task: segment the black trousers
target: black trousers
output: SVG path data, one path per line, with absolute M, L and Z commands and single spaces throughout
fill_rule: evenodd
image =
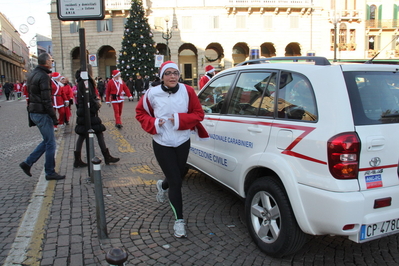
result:
M 107 149 L 106 146 L 104 138 L 103 132 L 95 133 L 96 137 L 97 136 L 98 143 L 100 147 L 101 151 L 105 151 Z M 79 135 L 76 143 L 75 150 L 81 152 L 83 144 L 86 138 L 87 137 L 83 135 Z
M 168 196 L 169 194 L 169 200 L 176 219 L 183 219 L 183 207 L 181 187 L 182 187 L 182 180 L 185 169 L 190 147 L 190 139 L 189 139 L 178 147 L 171 147 L 163 146 L 153 141 L 153 148 L 155 156 L 165 176 L 165 178 L 162 185 L 163 189 L 169 189 Z

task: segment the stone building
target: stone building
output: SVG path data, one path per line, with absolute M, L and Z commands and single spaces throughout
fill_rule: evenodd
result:
M 380 52 L 378 59 L 397 58 L 396 47 L 398 4 L 397 0 L 258 0 L 143 0 L 143 5 L 153 32 L 158 52 L 178 63 L 183 75 L 183 79 L 195 87 L 207 64 L 211 64 L 219 71 L 251 58 L 258 53 L 260 57 L 318 55 L 333 60 L 364 60 L 370 58 Z M 56 0 L 52 0 L 50 16 L 52 27 L 53 55 L 56 61 L 56 71 L 71 78 L 80 66 L 79 35 L 79 26 L 83 24 L 85 31 L 86 47 L 95 76 L 109 77 L 112 70 L 116 68 L 116 64 L 121 48 L 125 21 L 131 6 L 130 0 L 105 0 L 105 19 L 85 21 L 81 24 L 76 21 L 60 21 L 57 16 Z
M 6 81 L 13 83 L 17 81 L 17 80 L 21 82 L 26 79 L 27 74 L 29 69 L 29 50 L 26 45 L 24 41 L 20 38 L 20 34 L 10 22 L 5 15 L 0 12 L 0 81 L 3 85 Z

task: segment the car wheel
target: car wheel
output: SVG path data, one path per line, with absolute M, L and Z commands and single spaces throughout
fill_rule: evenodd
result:
M 246 198 L 245 209 L 246 219 L 249 232 L 256 245 L 264 252 L 269 255 L 276 257 L 280 257 L 294 253 L 300 249 L 306 241 L 307 236 L 298 226 L 289 201 L 285 191 L 281 183 L 274 177 L 265 177 L 257 180 L 251 185 Z

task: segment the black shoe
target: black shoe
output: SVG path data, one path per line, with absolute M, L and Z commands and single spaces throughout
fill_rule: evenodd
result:
M 69 125 L 69 121 L 66 121 L 65 124 L 68 125 Z
M 51 175 L 46 175 L 46 180 L 58 180 L 65 179 L 65 175 L 60 175 L 57 173 L 55 173 Z
M 26 174 L 31 177 L 32 175 L 30 172 L 31 167 L 27 164 L 24 162 L 23 162 L 18 165 L 21 167 L 25 174 Z

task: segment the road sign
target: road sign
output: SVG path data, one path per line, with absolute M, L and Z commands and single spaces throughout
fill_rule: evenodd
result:
M 90 20 L 100 20 L 104 19 L 105 13 L 105 9 L 104 0 L 57 0 L 57 14 L 59 19 L 63 21 L 69 21 Z

